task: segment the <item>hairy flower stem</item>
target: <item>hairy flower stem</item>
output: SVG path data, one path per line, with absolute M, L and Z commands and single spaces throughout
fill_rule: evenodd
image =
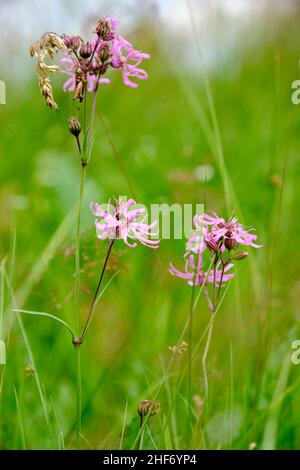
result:
M 96 289 L 93 298 L 89 312 L 86 322 L 79 339 L 82 343 L 86 334 L 92 318 L 97 301 L 97 300 L 102 282 L 107 265 L 113 245 L 115 240 L 113 238 L 110 242 L 106 256 L 105 260 Z

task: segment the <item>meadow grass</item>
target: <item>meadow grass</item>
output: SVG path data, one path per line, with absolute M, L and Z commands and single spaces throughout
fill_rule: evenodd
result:
M 168 274 L 168 261 L 181 262 L 182 240 L 163 240 L 157 254 L 142 247 L 132 251 L 117 243 L 109 260 L 105 281 L 107 289 L 97 305 L 89 334 L 81 349 L 82 371 L 82 415 L 81 444 L 83 448 L 136 448 L 138 443 L 144 448 L 248 449 L 252 442 L 259 448 L 295 449 L 300 447 L 299 420 L 300 385 L 297 367 L 290 363 L 291 342 L 299 337 L 298 318 L 299 278 L 297 244 L 299 231 L 298 208 L 299 143 L 297 138 L 298 114 L 290 99 L 291 84 L 298 76 L 297 20 L 296 16 L 253 45 L 246 42 L 237 49 L 238 59 L 230 58 L 213 71 L 204 72 L 199 42 L 199 73 L 178 70 L 178 62 L 166 45 L 160 48 L 150 32 L 138 38 L 156 59 L 146 64 L 150 79 L 134 91 L 128 90 L 115 80 L 99 94 L 92 159 L 88 169 L 82 214 L 80 324 L 86 319 L 97 279 L 108 247 L 96 239 L 88 205 L 91 200 L 105 201 L 120 194 L 132 195 L 144 203 L 206 203 L 206 208 L 228 216 L 234 210 L 242 221 L 255 227 L 264 247 L 236 268 L 237 276 L 229 285 L 215 318 L 209 348 L 207 340 L 212 321 L 204 296 L 196 292 L 193 314 L 191 408 L 188 397 L 188 353 L 175 358 L 168 348 L 187 338 L 191 288 Z M 26 93 L 16 92 L 0 110 L 1 132 L 0 151 L 2 164 L 0 201 L 1 221 L 1 334 L 7 345 L 7 364 L 1 366 L 0 425 L 0 449 L 74 448 L 76 421 L 73 352 L 69 332 L 51 320 L 13 312 L 17 309 L 51 314 L 70 325 L 74 325 L 75 208 L 78 195 L 79 163 L 74 144 L 67 133 L 67 120 L 76 107 L 68 95 L 59 94 L 60 110 L 53 113 L 43 107 L 36 85 L 34 79 L 26 87 Z M 161 414 L 146 418 L 140 429 L 137 408 L 142 399 L 160 399 Z M 210 165 L 214 172 L 211 180 L 199 181 L 195 169 L 200 165 Z M 187 433 L 186 421 L 191 410 L 190 427 Z M 205 376 L 210 386 L 205 396 Z M 197 40 L 197 25 L 191 22 Z

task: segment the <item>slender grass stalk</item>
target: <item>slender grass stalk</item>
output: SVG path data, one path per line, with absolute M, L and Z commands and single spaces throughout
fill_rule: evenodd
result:
M 126 423 L 128 408 L 128 400 L 126 400 L 125 410 L 124 412 L 122 428 L 121 437 L 120 439 L 119 450 L 122 450 L 123 446 L 124 437 L 125 431 Z
M 171 369 L 175 361 L 176 355 L 174 354 L 170 360 L 162 379 L 159 385 L 156 393 L 153 398 L 153 405 L 158 397 L 163 387 L 165 382 L 168 378 Z M 193 304 L 193 312 L 194 312 L 205 286 L 210 268 L 211 268 L 212 262 L 211 262 L 209 267 L 205 278 L 203 283 L 200 288 L 195 300 Z M 141 434 L 144 427 L 148 420 L 150 415 L 151 415 L 152 407 L 150 407 L 149 411 L 145 417 L 142 427 L 139 431 L 133 444 L 132 449 L 136 449 L 136 446 Z M 189 318 L 188 318 L 181 333 L 177 343 L 177 350 L 185 335 L 188 330 L 189 324 Z M 226 290 L 227 292 L 228 286 Z M 221 301 L 219 305 L 221 305 Z
M 204 382 L 205 396 L 207 402 L 208 396 L 208 376 L 206 366 L 206 362 L 209 349 L 211 341 L 213 329 L 215 314 L 212 314 L 212 316 L 208 332 L 207 340 L 205 345 L 204 352 L 202 358 L 202 366 L 204 378 Z
M 137 200 L 136 192 L 135 191 L 133 187 L 129 176 L 127 172 L 122 159 L 118 151 L 107 126 L 104 119 L 103 115 L 98 110 L 97 114 L 101 125 L 102 126 L 108 141 L 111 147 L 114 156 L 126 183 L 131 194 L 134 199 Z
M 144 425 L 143 427 L 144 420 L 144 416 L 140 416 L 140 421 L 139 430 L 140 430 L 138 439 L 137 444 L 137 450 L 141 450 L 142 448 L 144 432 Z
M 47 402 L 46 401 L 38 371 L 36 367 L 35 360 L 25 328 L 22 319 L 20 315 L 16 315 L 18 324 L 20 329 L 30 362 L 32 365 L 35 373 L 34 374 L 35 380 L 42 407 L 46 424 L 50 434 L 51 432 L 50 421 Z M 6 280 L 8 287 L 11 299 L 11 304 L 16 307 L 17 303 L 15 295 L 10 280 L 7 275 L 7 273 L 5 273 Z
M 17 410 L 17 417 L 19 433 L 20 434 L 21 448 L 22 450 L 26 450 L 26 444 L 24 428 L 23 419 L 21 410 L 18 398 L 17 392 L 15 386 L 14 388 L 14 392 Z
M 64 434 L 62 429 L 61 428 L 56 410 L 55 404 L 54 403 L 52 395 L 50 398 L 56 425 L 57 429 L 58 446 L 59 450 L 65 450 Z
M 171 415 L 178 394 L 186 374 L 188 371 L 188 365 L 186 365 L 180 376 L 180 378 L 178 382 L 172 399 L 170 403 L 170 406 L 168 412 L 166 416 L 165 425 L 166 426 Z M 209 322 L 202 334 L 200 338 L 194 348 L 192 355 L 192 361 L 194 360 L 199 349 L 205 337 L 208 332 L 213 318 L 211 317 Z M 221 306 L 226 295 L 227 291 L 229 287 L 229 284 L 228 284 L 224 293 L 216 309 L 215 316 Z M 200 289 L 200 294 L 202 291 L 202 289 Z M 196 306 L 195 303 L 194 306 Z

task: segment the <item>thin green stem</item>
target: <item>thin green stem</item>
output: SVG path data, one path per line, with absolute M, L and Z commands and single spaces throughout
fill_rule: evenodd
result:
M 144 420 L 143 416 L 140 416 L 140 423 L 139 430 L 140 432 L 137 443 L 137 450 L 141 450 L 142 446 L 143 430 L 143 424 Z
M 92 318 L 100 289 L 104 275 L 110 255 L 113 245 L 115 240 L 113 238 L 110 242 L 106 256 L 105 260 L 96 289 L 93 298 L 89 312 L 87 319 L 81 334 L 79 338 L 79 340 L 82 344 L 84 338 L 86 334 Z
M 202 364 L 204 379 L 205 397 L 207 401 L 208 398 L 208 376 L 206 366 L 206 362 L 209 349 L 211 341 L 215 314 L 213 314 L 210 324 L 208 332 L 207 340 L 205 346 L 203 355 L 202 360 Z
M 78 149 L 81 156 L 81 165 L 80 180 L 79 197 L 76 227 L 76 260 L 75 262 L 76 268 L 75 278 L 76 276 L 75 287 L 75 329 L 77 335 L 80 331 L 79 318 L 79 307 L 80 285 L 80 249 L 81 221 L 83 201 L 85 180 L 88 161 L 83 161 L 80 142 L 77 138 Z M 77 449 L 80 449 L 81 445 L 81 411 L 82 401 L 81 378 L 80 347 L 82 341 L 75 338 L 73 341 L 75 352 L 76 380 L 76 399 L 77 403 L 76 407 L 77 411 L 76 428 L 76 435 Z M 90 120 L 90 126 L 88 144 L 89 148 L 91 145 L 91 139 L 95 113 L 98 88 L 98 83 L 95 89 Z M 86 133 L 87 121 L 87 92 L 85 89 L 84 98 L 84 134 Z M 89 156 L 90 151 L 86 152 Z M 94 305 L 95 300 L 94 298 L 93 303 Z
M 75 334 L 79 333 L 79 307 L 80 285 L 80 246 L 81 224 L 82 208 L 83 204 L 84 188 L 86 173 L 87 163 L 82 161 L 82 153 L 79 139 L 77 138 L 78 151 L 81 157 L 80 186 L 79 184 L 79 196 L 76 225 L 75 248 L 75 304 L 74 308 L 75 326 Z M 76 344 L 74 338 L 73 340 L 75 355 L 76 394 L 76 448 L 80 450 L 81 444 L 81 401 L 82 403 L 81 394 L 82 394 L 81 387 L 81 374 L 80 351 L 80 344 Z M 87 109 L 87 93 L 85 89 L 84 98 L 84 135 L 86 131 Z
M 75 331 L 79 331 L 79 301 L 80 279 L 80 234 L 81 220 L 83 200 L 84 191 L 84 187 L 86 172 L 86 165 L 82 164 L 81 166 L 80 181 L 79 198 L 77 215 L 76 230 L 76 238 L 75 242 L 76 248 L 76 267 L 75 278 L 76 276 L 75 291 Z
M 194 275 L 192 290 L 189 318 L 188 341 L 188 400 L 189 408 L 187 424 L 187 430 L 188 442 L 191 446 L 192 432 L 192 375 L 192 344 L 193 322 L 193 311 L 195 291 L 196 271 Z
M 75 358 L 76 380 L 76 389 L 77 405 L 77 409 L 76 416 L 77 414 L 76 425 L 76 447 L 78 451 L 81 447 L 81 417 L 82 395 L 81 372 L 80 349 L 80 344 L 74 344 Z

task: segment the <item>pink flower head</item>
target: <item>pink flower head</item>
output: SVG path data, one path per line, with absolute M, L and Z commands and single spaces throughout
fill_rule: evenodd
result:
M 139 67 L 143 59 L 149 59 L 150 55 L 134 49 L 131 43 L 116 33 L 119 22 L 115 17 L 101 17 L 96 28 L 92 42 L 85 42 L 78 36 L 71 36 L 62 35 L 61 38 L 65 46 L 65 56 L 60 62 L 66 66 L 63 72 L 70 76 L 63 86 L 64 91 L 75 92 L 74 98 L 82 101 L 84 89 L 91 93 L 97 88 L 98 84 L 109 83 L 109 79 L 102 77 L 110 69 L 121 70 L 124 84 L 134 89 L 138 86 L 132 79 L 146 80 L 148 77 L 146 71 Z
M 232 218 L 227 221 L 212 212 L 211 215 L 205 213 L 195 218 L 195 222 L 199 229 L 201 230 L 203 226 L 207 228 L 213 240 L 218 244 L 222 238 L 225 242 L 225 246 L 230 246 L 236 248 L 240 245 L 247 246 L 251 246 L 259 249 L 263 245 L 258 245 L 253 242 L 257 239 L 257 235 L 250 233 L 253 229 L 248 229 L 238 222 L 236 218 Z
M 220 269 L 220 261 L 217 265 L 215 271 L 210 269 L 209 274 L 203 270 L 204 264 L 201 256 L 198 256 L 197 267 L 195 261 L 195 255 L 190 255 L 186 260 L 185 264 L 185 268 L 184 272 L 180 271 L 174 267 L 172 263 L 170 263 L 169 268 L 169 272 L 173 275 L 182 279 L 186 279 L 190 286 L 200 286 L 204 284 L 214 283 L 218 288 L 219 286 L 223 287 L 223 282 L 227 281 L 236 275 L 233 273 L 226 274 L 233 266 L 233 264 L 228 264 L 224 269 L 222 274 L 222 269 Z
M 118 239 L 122 238 L 126 245 L 132 248 L 137 246 L 136 242 L 130 243 L 129 240 L 137 240 L 144 245 L 150 248 L 159 248 L 160 239 L 152 239 L 149 237 L 157 237 L 158 233 L 152 232 L 153 227 L 157 226 L 157 221 L 151 224 L 146 224 L 145 220 L 147 216 L 145 208 L 132 209 L 131 207 L 137 203 L 132 199 L 125 201 L 119 199 L 116 204 L 113 210 L 109 203 L 105 211 L 96 203 L 91 203 L 90 208 L 93 214 L 96 218 L 95 223 L 97 235 L 98 239 Z M 144 214 L 143 220 L 139 220 L 143 214 Z
M 185 256 L 189 256 L 191 252 L 200 255 L 208 248 L 212 246 L 216 246 L 218 248 L 216 244 L 213 236 L 206 226 L 203 225 L 199 226 L 198 223 L 198 216 L 194 216 L 193 222 L 195 226 L 195 230 L 192 231 L 192 235 L 188 240 L 186 244 L 186 251 Z M 223 252 L 225 250 L 225 246 L 221 246 L 219 251 Z
M 121 36 L 117 36 L 113 42 L 111 52 L 112 50 L 112 67 L 116 69 L 122 69 L 122 73 L 124 85 L 137 89 L 138 85 L 130 79 L 133 78 L 144 80 L 148 79 L 148 75 L 145 70 L 139 67 L 143 59 L 149 59 L 150 55 L 139 51 L 134 49 L 131 43 L 126 40 Z
M 65 65 L 65 69 L 62 70 L 62 72 L 70 76 L 65 82 L 63 86 L 63 90 L 70 92 L 75 92 L 76 86 L 76 76 L 75 78 L 76 62 L 69 57 L 65 57 L 61 59 L 61 63 Z M 101 84 L 106 84 L 110 83 L 110 79 L 102 77 L 98 78 L 93 74 L 87 72 L 87 80 L 88 82 L 87 87 L 87 91 L 90 92 L 94 91 L 97 80 Z

